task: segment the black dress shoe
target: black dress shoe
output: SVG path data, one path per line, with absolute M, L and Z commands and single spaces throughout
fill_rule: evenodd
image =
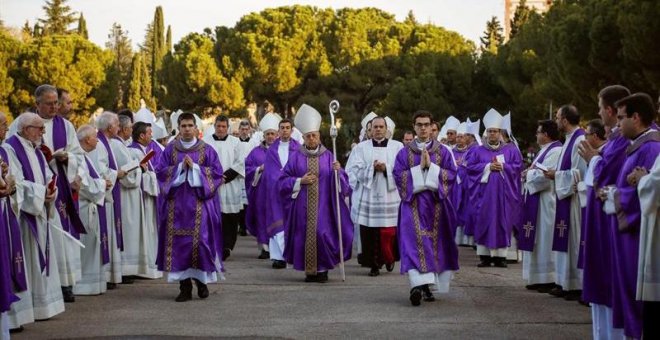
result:
M 117 288 L 117 284 L 116 283 L 112 283 L 108 282 L 107 284 L 107 288 L 108 290 L 112 290 Z
M 246 236 L 248 235 L 246 229 L 242 227 L 240 228 L 239 229 L 238 234 L 241 236 Z
M 394 269 L 394 263 L 390 263 L 385 265 L 386 269 L 388 272 L 392 272 Z
M 328 280 L 328 272 L 317 273 L 317 282 L 322 283 L 326 283 Z
M 507 268 L 508 266 L 507 262 L 505 257 L 495 257 L 493 262 L 495 267 L 502 268 Z
M 545 284 L 539 284 L 539 286 L 536 290 L 540 293 L 548 293 L 557 286 L 553 283 L 547 283 Z
M 570 301 L 579 301 L 582 295 L 582 290 L 569 290 L 564 297 L 565 300 Z
M 525 288 L 529 290 L 536 290 L 540 288 L 540 284 L 529 284 L 531 285 L 526 285 Z
M 554 296 L 557 297 L 565 297 L 568 292 L 564 290 L 559 286 L 556 286 L 556 287 L 551 290 L 550 290 L 549 294 Z
M 135 281 L 133 276 L 122 276 L 122 284 L 133 284 L 134 282 Z
M 194 279 L 197 289 L 197 293 L 199 298 L 204 299 L 208 297 L 209 297 L 209 291 L 207 285 L 196 279 Z
M 189 277 L 189 279 L 183 280 L 180 281 L 180 293 L 175 299 L 176 302 L 183 302 L 187 301 L 192 300 L 192 281 Z
M 304 281 L 309 283 L 312 282 L 318 282 L 318 275 L 306 275 L 305 279 Z
M 275 269 L 285 269 L 287 265 L 285 261 L 281 260 L 274 260 L 272 264 L 272 268 Z
M 423 298 L 423 300 L 427 302 L 431 302 L 435 301 L 435 299 L 432 293 L 428 284 L 422 286 Z
M 64 287 L 61 287 L 63 297 L 63 301 L 66 303 L 74 303 L 75 301 L 75 297 L 72 290 L 72 286 L 68 286 Z
M 11 334 L 23 332 L 24 331 L 24 327 L 22 326 L 18 326 L 20 327 L 10 329 L 9 331 Z
M 368 275 L 368 276 L 373 277 L 378 276 L 380 273 L 379 268 L 375 267 L 372 267 Z
M 269 252 L 262 249 L 260 255 L 259 254 L 258 259 L 268 259 L 270 258 L 270 254 Z
M 491 266 L 492 258 L 489 256 L 479 255 L 481 263 L 477 264 L 477 267 L 481 268 L 485 267 L 489 267 Z
M 419 306 L 421 303 L 422 296 L 422 292 L 421 287 L 415 287 L 411 289 L 410 294 L 410 300 L 412 305 L 415 306 Z

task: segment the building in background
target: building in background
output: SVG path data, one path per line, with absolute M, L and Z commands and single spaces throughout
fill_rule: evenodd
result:
M 505 0 L 505 12 L 504 18 L 505 32 L 505 36 L 508 40 L 511 28 L 511 21 L 513 20 L 515 11 L 519 4 L 520 4 L 521 0 Z M 552 4 L 553 0 L 526 0 L 526 6 L 535 10 L 540 13 L 544 13 L 549 9 Z

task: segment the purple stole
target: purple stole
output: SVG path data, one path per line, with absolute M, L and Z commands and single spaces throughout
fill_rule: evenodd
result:
M 98 209 L 99 227 L 99 231 L 101 243 L 102 264 L 106 264 L 109 263 L 110 257 L 109 258 L 108 239 L 107 216 L 104 204 L 102 205 L 97 205 Z M 100 177 L 89 160 L 87 156 L 84 156 L 90 176 L 94 179 L 100 179 Z
M 540 193 L 536 193 L 534 194 L 527 194 L 525 198 L 523 212 L 523 218 L 521 228 L 521 232 L 518 238 L 518 249 L 525 251 L 533 251 L 535 242 L 535 236 L 537 228 L 537 223 L 539 199 Z M 542 163 L 544 160 L 548 152 L 553 149 L 562 145 L 558 140 L 549 145 L 534 163 Z
M 552 251 L 568 252 L 568 239 L 570 224 L 570 213 L 571 197 L 567 197 L 561 200 L 557 198 L 556 203 L 555 226 L 554 230 Z M 567 170 L 571 169 L 571 159 L 573 147 L 577 138 L 585 134 L 584 129 L 578 128 L 574 133 L 571 139 L 568 143 L 559 168 L 558 170 Z
M 79 240 L 81 234 L 86 233 L 84 226 L 80 219 L 77 206 L 73 200 L 71 187 L 66 174 L 66 170 L 63 164 L 56 161 L 56 169 L 58 174 L 57 181 L 58 192 L 55 204 L 56 209 L 59 214 L 63 229 Z M 53 117 L 53 151 L 67 147 L 66 128 L 63 117 L 58 116 Z
M 8 244 L 9 248 L 8 251 L 11 264 L 11 277 L 17 291 L 25 291 L 27 288 L 25 272 L 23 264 L 25 259 L 23 254 L 20 227 L 18 223 L 18 220 L 10 206 L 9 198 L 6 199 L 7 203 L 6 208 L 7 217 L 5 221 L 7 225 L 9 237 Z M 0 147 L 0 159 L 4 160 L 8 165 L 9 159 L 5 149 Z
M 123 239 L 121 216 L 121 204 L 120 185 L 116 182 L 112 191 L 113 198 L 113 202 L 115 226 L 115 232 L 116 232 L 118 248 L 122 251 L 124 250 Z M 104 134 L 100 130 L 97 135 L 100 142 L 104 145 L 106 149 L 108 154 L 109 164 L 109 168 L 113 170 L 118 170 L 114 156 L 108 140 Z M 119 179 L 116 181 L 119 182 Z
M 147 163 L 147 167 L 149 171 L 155 172 L 154 168 L 151 163 L 153 159 L 154 160 L 159 158 L 161 151 L 160 149 L 156 150 L 157 146 L 154 146 L 151 144 L 145 148 L 147 152 L 147 154 L 150 150 L 154 150 L 154 157 L 150 160 Z M 145 156 L 147 155 L 146 154 L 143 150 L 141 145 L 134 141 L 129 145 L 129 148 L 133 148 L 138 150 Z M 144 190 L 143 186 L 143 182 L 141 182 L 141 189 Z
M 46 227 L 46 236 L 45 253 L 44 251 L 39 243 L 39 237 L 37 224 L 35 216 L 21 211 L 19 216 L 26 221 L 33 236 L 38 249 L 40 267 L 42 274 L 45 268 L 46 270 L 46 274 L 49 275 L 49 226 Z M 21 142 L 18 137 L 15 135 L 6 140 L 6 143 L 10 145 L 15 151 L 19 163 L 26 166 L 22 167 L 24 178 L 27 181 L 34 182 L 35 180 L 29 160 L 29 159 Z M 44 156 L 40 149 L 36 148 L 35 151 L 44 180 L 46 178 L 46 161 Z

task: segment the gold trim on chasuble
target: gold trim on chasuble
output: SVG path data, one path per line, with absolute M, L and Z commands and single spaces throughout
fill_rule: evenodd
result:
M 198 268 L 199 239 L 202 211 L 202 200 L 198 199 L 196 203 L 194 225 L 192 229 L 187 228 L 177 229 L 174 228 L 174 221 L 175 207 L 174 196 L 168 200 L 167 235 L 166 262 L 166 271 L 171 272 L 172 270 L 172 264 L 173 242 L 174 236 L 192 236 L 192 249 L 191 268 Z M 176 149 L 173 149 L 172 158 L 173 163 L 178 163 L 178 153 Z M 200 151 L 200 156 L 198 162 L 200 165 L 204 160 L 204 153 L 205 149 L 203 146 Z M 173 166 L 168 170 L 167 181 L 169 183 L 173 174 L 174 166 Z
M 439 269 L 438 256 L 438 241 L 441 207 L 439 200 L 435 200 L 433 212 L 433 224 L 431 230 L 425 230 L 421 228 L 417 196 L 413 194 L 411 203 L 411 207 L 413 216 L 413 221 L 415 229 L 417 250 L 420 261 L 420 266 L 419 271 L 423 273 L 429 272 L 423 244 L 424 237 L 431 237 L 432 241 L 432 247 L 433 259 L 437 271 Z M 414 167 L 414 152 L 410 147 L 408 150 L 408 162 L 410 168 Z M 443 186 L 443 190 L 447 193 L 448 184 L 447 183 L 447 172 L 441 168 Z M 433 153 L 436 155 L 435 164 L 440 166 L 441 156 L 440 148 Z M 403 181 L 403 188 L 406 189 L 407 180 Z M 407 179 L 407 175 L 403 178 Z
M 307 215 L 306 226 L 305 249 L 305 273 L 308 275 L 317 275 L 317 234 L 318 212 L 319 188 L 319 182 L 317 179 L 314 183 L 307 185 Z M 307 157 L 307 166 L 308 172 L 316 175 L 318 180 L 319 172 L 319 157 Z

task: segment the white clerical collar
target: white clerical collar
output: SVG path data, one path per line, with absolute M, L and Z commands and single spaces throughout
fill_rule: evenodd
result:
M 280 140 L 280 145 L 287 145 L 290 143 L 290 139 L 289 141 L 284 141 Z
M 553 141 L 546 143 L 542 145 L 541 144 L 541 149 L 544 149 L 551 145 L 554 141 Z
M 26 147 L 32 148 L 33 150 L 40 146 L 40 143 L 34 143 L 18 134 L 15 135 L 19 138 L 19 141 Z
M 644 136 L 648 134 L 653 131 L 657 131 L 651 127 L 649 127 L 646 131 L 642 133 L 637 137 L 633 140 L 630 141 L 630 144 L 633 144 L 638 140 Z
M 574 129 L 566 134 L 567 139 L 571 137 L 578 129 L 580 127 L 576 126 Z
M 426 142 L 421 141 L 417 139 L 415 139 L 415 142 L 417 146 L 420 150 L 423 149 L 425 149 L 431 142 L 430 140 Z
M 197 143 L 197 139 L 195 136 L 192 141 L 187 142 L 183 140 L 181 140 L 181 143 L 184 148 L 185 149 L 189 149 Z
M 312 150 L 306 148 L 308 147 L 304 146 L 307 151 L 309 154 L 316 155 L 320 150 L 320 143 L 316 148 Z

